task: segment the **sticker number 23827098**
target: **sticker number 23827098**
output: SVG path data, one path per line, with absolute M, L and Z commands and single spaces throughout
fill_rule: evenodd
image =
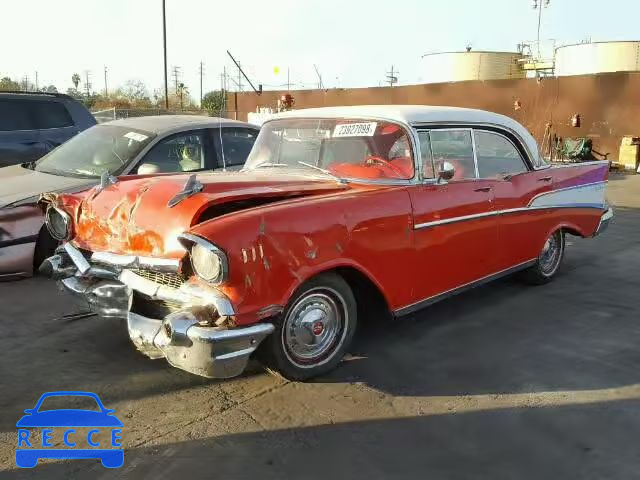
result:
M 336 126 L 333 133 L 333 137 L 342 137 L 365 136 L 373 136 L 375 133 L 377 122 L 364 122 L 362 123 L 356 123 L 340 124 Z

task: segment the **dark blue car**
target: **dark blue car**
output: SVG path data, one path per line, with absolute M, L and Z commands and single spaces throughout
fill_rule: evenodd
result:
M 33 92 L 0 92 L 0 167 L 24 163 L 33 162 L 80 132 L 96 124 L 96 120 L 86 107 L 78 101 L 67 95 L 55 93 Z
M 122 422 L 114 415 L 114 410 L 105 408 L 98 396 L 91 392 L 70 391 L 52 392 L 43 394 L 33 409 L 25 409 L 26 414 L 15 425 L 20 428 L 64 427 L 92 427 L 117 428 L 123 426 Z M 110 468 L 117 468 L 123 465 L 124 457 L 123 448 L 88 448 L 84 449 L 76 448 L 63 449 L 43 448 L 23 448 L 16 450 L 15 457 L 16 465 L 23 468 L 34 467 L 41 458 L 63 459 L 94 458 L 99 458 L 104 466 Z M 59 396 L 76 397 L 92 397 L 95 401 L 100 410 L 70 409 L 60 409 L 39 411 L 44 400 L 51 397 L 61 397 Z M 92 444 L 90 435 L 87 435 L 87 442 Z M 19 433 L 19 447 L 20 445 L 20 431 Z M 65 444 L 67 443 L 65 435 Z

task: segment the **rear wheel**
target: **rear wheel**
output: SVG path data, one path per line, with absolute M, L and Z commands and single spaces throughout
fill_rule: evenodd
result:
M 563 230 L 557 230 L 547 239 L 534 265 L 523 272 L 523 279 L 528 283 L 538 285 L 547 283 L 553 279 L 557 273 L 559 269 L 564 256 L 565 246 L 565 236 Z
M 357 315 L 356 303 L 352 290 L 343 278 L 336 274 L 329 273 L 318 275 L 301 286 L 286 307 L 282 316 L 276 323 L 276 330 L 260 346 L 265 364 L 291 380 L 305 380 L 325 373 L 335 368 L 341 360 L 349 347 L 356 329 Z

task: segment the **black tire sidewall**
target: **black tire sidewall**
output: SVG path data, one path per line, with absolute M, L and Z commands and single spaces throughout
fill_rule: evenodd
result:
M 550 274 L 545 273 L 541 267 L 540 260 L 540 254 L 538 257 L 534 265 L 523 272 L 523 279 L 528 283 L 535 285 L 540 285 L 548 283 L 555 278 L 561 269 L 565 253 L 565 233 L 561 230 L 556 230 L 550 237 L 557 235 L 560 235 L 560 252 L 557 266 L 554 271 Z
M 312 278 L 299 287 L 291 298 L 283 312 L 274 322 L 275 331 L 264 340 L 259 350 L 259 355 L 262 361 L 269 367 L 277 371 L 288 380 L 299 381 L 304 380 L 324 374 L 334 369 L 340 362 L 350 346 L 357 327 L 357 309 L 355 297 L 347 282 L 340 276 L 334 273 L 324 273 Z M 343 297 L 348 317 L 344 339 L 338 348 L 330 355 L 330 359 L 317 366 L 302 368 L 291 362 L 285 352 L 282 339 L 284 322 L 291 307 L 310 290 L 320 287 L 327 287 L 336 291 Z

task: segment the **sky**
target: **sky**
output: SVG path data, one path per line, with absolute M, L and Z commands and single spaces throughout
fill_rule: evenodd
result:
M 204 64 L 204 92 L 220 88 L 223 69 L 237 82 L 238 71 L 226 54 L 227 49 L 239 60 L 254 84 L 263 83 L 265 89 L 280 88 L 287 83 L 287 71 L 293 88 L 315 88 L 319 84 L 314 65 L 318 68 L 325 88 L 378 86 L 384 84 L 386 73 L 394 65 L 400 84 L 420 83 L 424 74 L 421 70 L 421 55 L 432 52 L 463 50 L 469 44 L 475 50 L 515 51 L 519 42 L 536 40 L 538 11 L 533 9 L 531 0 L 244 0 L 226 2 L 217 0 L 166 0 L 168 65 L 180 67 L 180 80 L 186 84 L 194 99 L 200 96 L 198 65 Z M 2 16 L 0 35 L 0 75 L 20 79 L 26 75 L 33 83 L 37 70 L 39 86 L 54 84 L 61 92 L 72 86 L 71 77 L 75 71 L 84 79 L 87 70 L 94 90 L 104 91 L 104 67 L 107 66 L 109 91 L 131 79 L 144 81 L 150 91 L 163 88 L 162 0 L 1 0 Z M 542 10 L 541 39 L 555 39 L 556 46 L 586 40 L 640 40 L 640 0 L 550 0 L 550 5 Z M 549 51 L 552 41 L 545 41 L 542 46 Z M 235 89 L 234 81 L 228 81 L 229 89 Z

